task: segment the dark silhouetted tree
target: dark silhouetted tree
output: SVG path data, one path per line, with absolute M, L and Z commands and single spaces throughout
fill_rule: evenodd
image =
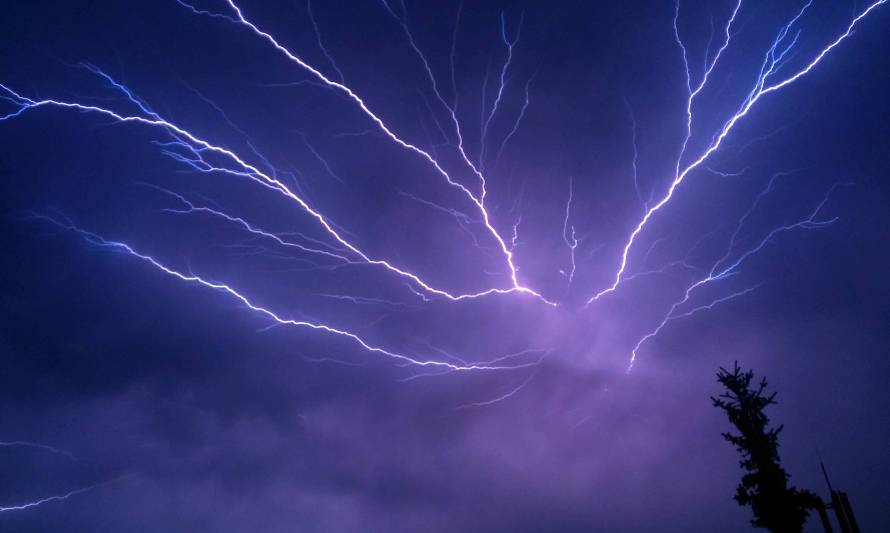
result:
M 742 371 L 736 361 L 732 372 L 721 367 L 716 376 L 727 391 L 717 397 L 712 397 L 713 404 L 724 411 L 739 433 L 723 433 L 724 438 L 736 447 L 741 456 L 740 465 L 745 472 L 739 485 L 734 499 L 742 506 L 751 506 L 754 517 L 751 522 L 755 527 L 765 528 L 775 533 L 801 532 L 809 512 L 819 503 L 818 496 L 809 491 L 798 489 L 788 483 L 790 477 L 780 465 L 778 451 L 778 436 L 783 427 L 772 428 L 763 409 L 775 403 L 776 393 L 766 394 L 767 382 L 765 378 L 752 387 L 753 371 Z

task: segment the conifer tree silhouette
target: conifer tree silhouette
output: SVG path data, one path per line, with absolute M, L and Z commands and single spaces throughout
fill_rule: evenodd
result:
M 753 526 L 767 529 L 774 533 L 796 533 L 801 532 L 810 510 L 815 508 L 820 500 L 814 493 L 789 485 L 789 474 L 781 467 L 778 451 L 778 436 L 784 426 L 771 427 L 764 409 L 775 403 L 776 392 L 766 393 L 767 381 L 763 378 L 753 387 L 754 372 L 750 370 L 742 371 L 736 362 L 731 371 L 721 367 L 716 377 L 727 391 L 716 397 L 711 397 L 714 406 L 725 411 L 730 421 L 739 433 L 723 432 L 723 437 L 737 449 L 741 456 L 740 465 L 745 472 L 733 498 L 742 506 L 751 506 L 754 517 L 751 521 Z

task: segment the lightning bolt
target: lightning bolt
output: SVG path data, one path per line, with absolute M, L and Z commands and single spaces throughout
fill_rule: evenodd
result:
M 277 325 L 311 329 L 349 339 L 368 352 L 385 356 L 410 365 L 439 367 L 452 371 L 483 370 L 504 370 L 530 367 L 533 363 L 520 364 L 513 366 L 495 366 L 484 364 L 474 364 L 458 365 L 431 359 L 425 360 L 375 346 L 353 333 L 323 324 L 285 318 L 280 316 L 273 311 L 254 303 L 250 299 L 228 284 L 208 280 L 196 275 L 183 273 L 167 266 L 151 256 L 138 252 L 126 243 L 109 240 L 78 227 L 69 222 L 44 214 L 34 213 L 31 218 L 45 221 L 64 229 L 78 234 L 88 242 L 102 248 L 125 253 L 146 263 L 163 273 L 183 281 L 220 292 L 238 301 L 248 309 L 272 321 Z
M 327 77 L 319 70 L 302 59 L 283 45 L 272 35 L 262 30 L 245 17 L 241 8 L 232 0 L 225 1 L 234 13 L 233 17 L 222 17 L 246 28 L 267 42 L 289 60 L 311 74 L 325 85 L 342 93 L 355 103 L 364 114 L 390 139 L 398 145 L 426 160 L 447 183 L 461 192 L 475 205 L 480 214 L 485 228 L 497 244 L 505 259 L 510 273 L 511 287 L 504 289 L 491 289 L 474 294 L 469 294 L 449 298 L 454 299 L 474 298 L 491 294 L 517 292 L 531 295 L 550 305 L 555 306 L 555 302 L 548 300 L 536 291 L 521 284 L 518 279 L 518 271 L 512 252 L 503 238 L 494 227 L 489 213 L 485 205 L 486 192 L 484 175 L 472 163 L 461 145 L 460 151 L 464 161 L 480 181 L 480 193 L 474 194 L 471 190 L 454 179 L 430 153 L 403 139 L 388 126 L 381 117 L 374 113 L 360 96 L 348 86 Z M 501 83 L 498 95 L 502 95 L 507 70 L 515 41 L 507 39 L 504 18 L 502 17 L 502 34 L 509 50 L 509 57 L 502 70 Z M 412 38 L 410 32 L 406 31 L 413 48 L 423 60 L 427 73 L 435 87 L 435 79 L 427 62 Z M 384 6 L 398 21 L 402 20 L 390 7 L 388 3 L 383 2 Z M 497 102 L 485 123 L 484 132 L 497 109 Z M 200 12 L 182 0 L 176 1 L 196 12 Z M 442 291 L 437 292 L 425 287 L 429 292 L 435 292 L 441 296 L 452 296 Z M 456 129 L 460 130 L 456 117 L 454 117 Z M 446 105 L 443 99 L 439 93 L 439 99 Z
M 0 90 L 7 92 L 5 98 L 19 106 L 18 110 L 0 117 L 0 121 L 18 117 L 27 110 L 49 107 L 96 113 L 123 123 L 136 123 L 165 130 L 174 140 L 167 143 L 159 143 L 163 154 L 201 173 L 220 173 L 248 179 L 293 201 L 320 224 L 327 234 L 337 243 L 365 263 L 382 267 L 395 274 L 409 280 L 428 293 L 454 301 L 473 299 L 494 294 L 525 293 L 531 294 L 551 305 L 556 305 L 533 290 L 519 286 L 516 277 L 516 268 L 509 259 L 514 286 L 506 288 L 491 288 L 473 293 L 451 293 L 443 289 L 435 287 L 421 279 L 418 275 L 398 267 L 387 261 L 370 257 L 349 241 L 333 223 L 283 182 L 265 173 L 230 150 L 212 143 L 163 118 L 144 106 L 127 88 L 117 82 L 113 82 L 114 87 L 121 89 L 131 101 L 138 103 L 140 109 L 145 109 L 148 116 L 120 114 L 112 110 L 97 106 L 51 99 L 35 100 L 23 96 L 5 85 L 0 84 Z M 208 153 L 224 157 L 235 166 L 218 166 L 207 158 Z M 512 257 L 503 240 L 497 235 L 500 247 Z M 493 231 L 486 212 L 483 207 L 484 224 Z M 102 78 L 111 79 L 106 73 Z
M 685 46 L 677 31 L 675 35 L 683 53 L 683 61 L 686 68 L 687 89 L 689 89 L 686 108 L 687 112 L 687 132 L 678 161 L 677 171 L 662 199 L 646 210 L 645 214 L 633 229 L 622 250 L 620 264 L 610 285 L 593 295 L 588 301 L 588 305 L 617 289 L 623 278 L 628 264 L 629 254 L 637 239 L 652 218 L 663 208 L 668 205 L 678 188 L 691 173 L 705 163 L 720 147 L 739 121 L 747 116 L 761 98 L 771 93 L 778 92 L 808 74 L 835 48 L 852 35 L 854 28 L 875 9 L 888 1 L 880 0 L 870 4 L 849 23 L 844 32 L 824 48 L 803 67 L 778 81 L 772 82 L 783 65 L 784 58 L 797 42 L 797 35 L 787 42 L 791 29 L 801 18 L 812 2 L 807 2 L 799 12 L 782 28 L 766 53 L 760 72 L 754 86 L 736 112 L 725 122 L 705 151 L 681 170 L 680 162 L 685 154 L 687 143 L 691 135 L 693 101 L 706 85 L 708 77 L 720 58 L 718 53 L 696 90 L 691 90 L 689 82 L 690 78 Z M 730 29 L 741 4 L 738 4 L 726 26 L 726 35 L 730 35 Z M 729 37 L 721 48 L 721 52 L 729 46 Z M 677 18 L 673 20 L 675 31 Z
M 72 490 L 68 492 L 61 494 L 49 496 L 19 504 L 0 506 L 0 513 L 23 511 L 41 506 L 49 503 L 68 500 L 70 498 L 87 492 L 92 491 L 107 485 L 121 481 L 126 476 L 122 476 L 111 480 L 98 483 Z
M 99 485 L 94 485 L 85 487 L 67 492 L 67 493 L 45 497 L 40 499 L 15 505 L 0 506 L 0 512 L 22 511 L 56 501 L 63 501 L 73 496 L 87 492 L 96 488 Z
M 574 279 L 576 268 L 576 252 L 579 242 L 576 236 L 575 226 L 570 224 L 571 210 L 574 195 L 573 190 L 573 179 L 569 178 L 568 197 L 566 204 L 565 213 L 563 224 L 562 237 L 564 242 L 569 250 L 570 256 L 570 267 L 568 272 L 560 271 L 567 279 L 569 285 Z
M 483 407 L 487 407 L 506 400 L 514 396 L 521 391 L 531 382 L 535 375 L 535 372 L 531 372 L 526 378 L 515 387 L 511 389 L 507 392 L 501 395 L 491 399 L 482 401 L 465 404 L 455 407 L 454 410 L 459 410 Z
M 11 448 L 16 447 L 20 447 L 38 450 L 48 452 L 66 457 L 76 462 L 77 458 L 72 453 L 62 449 L 45 444 L 27 441 L 0 441 L 0 447 L 7 447 Z
M 693 308 L 685 312 L 678 312 L 693 296 L 697 290 L 710 284 L 724 280 L 738 274 L 740 266 L 760 251 L 778 235 L 798 229 L 807 230 L 825 227 L 835 222 L 837 217 L 819 220 L 819 216 L 829 199 L 831 194 L 840 184 L 836 184 L 830 188 L 823 198 L 808 216 L 793 223 L 779 226 L 772 229 L 753 246 L 740 252 L 733 259 L 733 251 L 739 234 L 745 222 L 772 188 L 776 180 L 788 173 L 777 173 L 769 181 L 767 185 L 756 197 L 750 208 L 742 215 L 731 237 L 725 254 L 714 262 L 708 273 L 687 287 L 682 297 L 671 305 L 664 317 L 658 325 L 638 341 L 632 350 L 628 370 L 632 369 L 641 345 L 659 334 L 670 322 L 691 316 L 701 311 L 713 309 L 717 305 L 745 295 L 756 289 L 759 285 L 741 290 L 726 296 L 715 299 L 708 303 Z

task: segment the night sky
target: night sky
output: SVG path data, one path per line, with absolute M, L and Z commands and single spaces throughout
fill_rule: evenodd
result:
M 890 281 L 890 5 L 877 5 L 821 57 L 873 1 L 782 1 L 734 0 L 599 2 L 256 1 L 179 3 L 175 0 L 62 2 L 36 0 L 3 6 L 0 64 L 0 217 L 0 532 L 414 532 L 749 531 L 750 513 L 731 500 L 741 474 L 736 453 L 720 435 L 731 427 L 708 398 L 720 392 L 714 373 L 735 361 L 768 378 L 780 401 L 770 414 L 782 425 L 780 454 L 794 484 L 827 495 L 818 462 L 823 459 L 836 487 L 847 492 L 863 531 L 890 531 Z M 798 73 L 793 83 L 759 94 Z M 691 92 L 691 136 L 685 134 Z

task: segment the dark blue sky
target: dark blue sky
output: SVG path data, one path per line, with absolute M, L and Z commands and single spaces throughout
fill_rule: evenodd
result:
M 614 281 L 628 237 L 675 177 L 685 133 L 687 93 L 682 52 L 674 36 L 674 5 L 666 2 L 407 2 L 407 28 L 436 78 L 442 105 L 400 22 L 379 1 L 313 2 L 314 23 L 302 2 L 243 2 L 244 16 L 330 80 L 340 80 L 400 139 L 429 155 L 458 186 L 450 185 L 424 156 L 391 140 L 345 91 L 322 82 L 235 19 L 199 14 L 173 0 L 150 2 L 22 2 L 3 8 L 0 82 L 9 89 L 0 101 L 0 129 L 0 250 L 0 442 L 28 441 L 67 450 L 74 458 L 32 446 L 0 446 L 0 509 L 88 488 L 66 499 L 0 513 L 0 531 L 307 531 L 748 531 L 748 512 L 731 501 L 740 472 L 734 450 L 719 436 L 729 425 L 708 399 L 720 391 L 713 374 L 735 360 L 767 376 L 780 397 L 773 420 L 784 425 L 780 452 L 795 484 L 826 494 L 817 462 L 823 458 L 837 486 L 849 494 L 863 531 L 890 530 L 890 426 L 888 301 L 890 168 L 890 6 L 877 7 L 803 78 L 758 100 L 710 156 L 690 172 L 635 239 L 618 289 L 584 305 Z M 693 107 L 693 127 L 680 170 L 700 157 L 751 92 L 770 44 L 803 5 L 797 2 L 749 1 L 737 12 L 730 41 Z M 774 83 L 804 69 L 870 3 L 815 1 L 789 32 Z M 677 22 L 694 89 L 720 47 L 734 1 L 683 1 Z M 231 151 L 324 216 L 328 230 L 292 199 L 246 175 L 226 154 L 189 151 L 169 129 L 51 104 L 29 107 L 45 99 L 101 108 L 125 117 L 156 114 L 200 139 Z M 227 293 L 171 276 L 158 265 L 230 288 L 282 319 L 322 324 L 357 336 L 389 354 L 365 350 L 351 337 L 272 321 Z M 370 264 L 357 253 L 392 265 L 453 296 L 498 289 L 512 292 L 454 301 L 378 264 Z M 671 307 L 725 255 L 732 274 L 702 283 L 670 316 Z M 506 57 L 500 23 L 515 43 L 500 99 L 500 74 Z M 193 8 L 235 17 L 226 1 L 210 0 Z M 141 109 L 94 70 L 127 86 L 148 107 Z M 480 181 L 473 168 L 485 176 L 487 228 L 478 204 Z M 221 171 L 199 172 L 182 159 L 199 157 Z M 455 103 L 467 165 L 447 108 Z M 122 242 L 159 263 L 153 264 L 110 242 Z M 290 243 L 251 233 L 240 220 Z M 517 284 L 498 240 L 512 255 Z M 498 369 L 463 369 L 483 360 Z

